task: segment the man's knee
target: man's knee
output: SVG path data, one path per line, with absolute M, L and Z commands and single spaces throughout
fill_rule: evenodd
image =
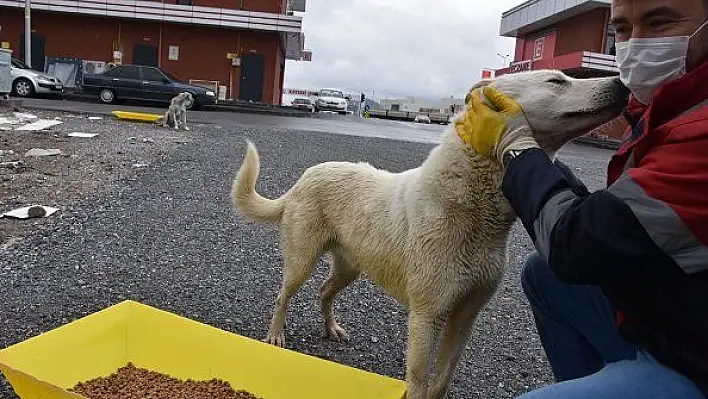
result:
M 528 299 L 532 300 L 542 294 L 538 291 L 542 291 L 543 283 L 544 279 L 548 278 L 550 270 L 547 264 L 537 251 L 535 251 L 529 255 L 524 263 L 521 273 L 521 284 L 524 292 Z

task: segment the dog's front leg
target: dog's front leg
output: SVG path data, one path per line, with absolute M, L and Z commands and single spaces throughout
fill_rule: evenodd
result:
M 478 315 L 493 294 L 498 284 L 499 279 L 495 278 L 478 287 L 474 291 L 461 298 L 448 317 L 447 325 L 437 354 L 431 391 L 428 399 L 441 399 L 445 397 L 449 389 L 450 383 L 458 365 L 459 361 L 473 330 Z
M 429 399 L 443 399 L 449 390 L 449 386 L 463 352 L 469 339 L 475 323 L 481 305 L 474 301 L 466 302 L 459 304 L 460 308 L 454 310 L 450 316 L 437 354 Z
M 439 325 L 435 318 L 430 316 L 426 313 L 412 308 L 409 315 L 408 336 L 408 344 L 406 360 L 406 372 L 407 394 L 406 399 L 427 399 L 431 353 L 438 336 L 440 329 Z
M 186 110 L 183 110 L 182 114 L 181 112 L 181 123 L 184 128 L 184 130 L 188 131 L 191 129 L 187 126 L 186 113 L 187 115 Z

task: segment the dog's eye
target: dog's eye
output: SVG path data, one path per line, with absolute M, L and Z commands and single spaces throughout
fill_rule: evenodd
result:
M 550 83 L 562 85 L 566 83 L 566 81 L 562 79 L 556 78 L 551 79 L 547 80 L 548 83 Z

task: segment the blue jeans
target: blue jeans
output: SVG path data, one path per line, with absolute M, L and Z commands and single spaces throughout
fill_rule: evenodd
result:
M 539 335 L 557 383 L 522 395 L 519 399 L 554 399 L 558 398 L 577 399 L 620 399 L 649 398 L 673 399 L 706 399 L 692 381 L 659 363 L 645 351 L 634 346 L 620 336 L 616 329 L 614 310 L 600 288 L 592 286 L 566 284 L 558 279 L 538 253 L 534 252 L 526 261 L 522 274 L 522 286 L 531 306 Z

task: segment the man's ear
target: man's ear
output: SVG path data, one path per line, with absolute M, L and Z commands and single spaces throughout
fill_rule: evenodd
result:
M 493 81 L 489 79 L 483 79 L 478 82 L 473 86 L 470 88 L 465 98 L 465 104 L 469 103 L 471 92 L 476 89 L 482 87 L 487 86 Z

